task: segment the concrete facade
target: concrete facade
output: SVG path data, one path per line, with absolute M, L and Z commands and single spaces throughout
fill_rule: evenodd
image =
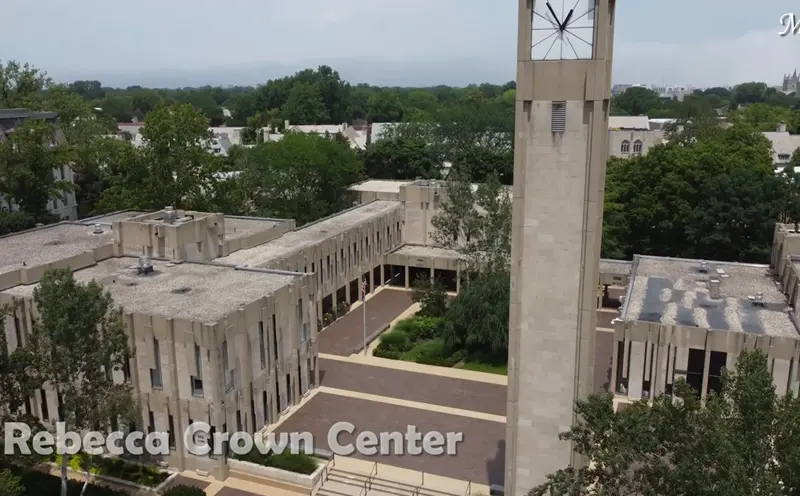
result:
M 589 36 L 592 41 L 591 58 L 572 60 L 535 60 L 534 28 L 552 29 L 556 24 L 533 14 L 544 5 L 537 1 L 519 0 L 518 60 L 511 266 L 511 287 L 505 493 L 517 496 L 546 481 L 547 475 L 567 466 L 585 463 L 576 457 L 570 443 L 559 440 L 558 435 L 572 426 L 574 401 L 590 393 L 593 380 L 593 357 L 605 166 L 608 156 L 608 118 L 610 99 L 615 0 L 598 0 L 583 4 L 596 25 Z
M 628 158 L 647 154 L 651 148 L 664 142 L 665 138 L 664 130 L 609 130 L 609 156 L 624 158 Z
M 189 455 L 183 448 L 182 433 L 192 421 L 207 421 L 218 432 L 241 430 L 254 432 L 277 420 L 282 413 L 319 382 L 316 360 L 317 319 L 313 317 L 318 284 L 313 274 L 244 267 L 212 261 L 226 250 L 226 218 L 219 214 L 166 210 L 153 213 L 130 212 L 90 219 L 81 223 L 65 222 L 0 238 L 0 249 L 5 255 L 0 271 L 0 304 L 17 303 L 15 313 L 7 317 L 5 330 L 11 351 L 26 339 L 37 313 L 32 297 L 37 282 L 47 268 L 71 268 L 79 281 L 95 280 L 107 289 L 124 311 L 124 322 L 135 354 L 126 367 L 114 373 L 117 380 L 130 382 L 137 394 L 141 416 L 136 428 L 172 432 L 171 454 L 160 461 L 173 468 L 203 470 L 218 478 L 226 477 L 225 457 Z M 247 235 L 239 231 L 239 244 L 246 245 L 274 234 L 269 231 L 282 225 L 277 219 L 231 219 L 229 223 L 250 229 Z M 31 399 L 32 411 L 49 424 L 58 420 L 58 396 L 47 388 Z M 140 274 L 141 255 L 151 256 L 152 269 Z
M 798 332 L 796 299 L 798 286 L 797 233 L 787 233 L 784 225 L 776 227 L 776 242 L 772 266 L 762 265 L 638 256 L 634 257 L 631 280 L 620 318 L 615 326 L 615 341 L 610 383 L 616 395 L 632 401 L 670 393 L 676 380 L 684 377 L 704 399 L 710 391 L 719 391 L 721 370 L 735 366 L 737 356 L 745 349 L 759 349 L 767 353 L 777 393 L 798 392 L 798 361 L 800 357 L 800 336 Z

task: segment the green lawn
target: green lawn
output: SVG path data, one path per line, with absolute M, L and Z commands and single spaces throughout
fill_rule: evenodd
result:
M 507 364 L 493 364 L 481 362 L 475 362 L 469 361 L 467 362 L 462 362 L 456 365 L 455 368 L 501 375 L 508 375 L 508 368 Z

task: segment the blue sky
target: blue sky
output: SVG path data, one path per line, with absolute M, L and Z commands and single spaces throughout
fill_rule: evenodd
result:
M 111 84 L 195 84 L 202 80 L 214 84 L 249 84 L 323 62 L 335 66 L 346 78 L 385 84 L 461 84 L 484 81 L 501 82 L 514 78 L 517 0 L 138 0 L 122 2 L 111 0 L 4 0 L 1 59 L 27 61 L 61 79 L 96 78 Z M 618 83 L 719 85 L 757 79 L 777 84 L 783 72 L 800 68 L 800 37 L 778 37 L 780 15 L 795 10 L 800 16 L 800 2 L 787 0 L 668 0 L 618 0 L 614 79 Z

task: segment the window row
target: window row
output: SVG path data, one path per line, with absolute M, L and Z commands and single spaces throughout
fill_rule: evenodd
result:
M 334 256 L 327 255 L 325 259 L 320 258 L 318 267 L 315 261 L 311 263 L 311 273 L 315 273 L 319 284 L 330 282 L 335 274 L 344 274 L 346 270 L 367 263 L 371 256 L 380 256 L 386 251 L 398 245 L 401 241 L 401 227 L 400 222 L 396 222 L 394 231 L 390 226 L 386 227 L 385 237 L 381 237 L 381 231 L 376 231 L 365 237 L 360 242 L 354 242 L 347 247 L 347 254 L 342 247 L 337 254 L 334 250 Z M 309 271 L 307 266 L 302 268 L 305 274 Z
M 633 154 L 641 154 L 642 150 L 643 144 L 641 140 L 635 140 L 633 143 Z M 630 153 L 631 143 L 627 140 L 623 140 L 620 149 L 621 153 Z

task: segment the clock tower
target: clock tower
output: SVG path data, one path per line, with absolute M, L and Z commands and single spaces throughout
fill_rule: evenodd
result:
M 510 496 L 525 495 L 531 488 L 546 481 L 546 475 L 571 465 L 585 463 L 574 453 L 570 442 L 559 440 L 559 433 L 568 430 L 575 420 L 574 402 L 592 393 L 597 291 L 602 224 L 605 167 L 608 156 L 608 123 L 613 45 L 615 0 L 519 0 L 519 16 L 512 235 L 508 397 L 504 493 Z

